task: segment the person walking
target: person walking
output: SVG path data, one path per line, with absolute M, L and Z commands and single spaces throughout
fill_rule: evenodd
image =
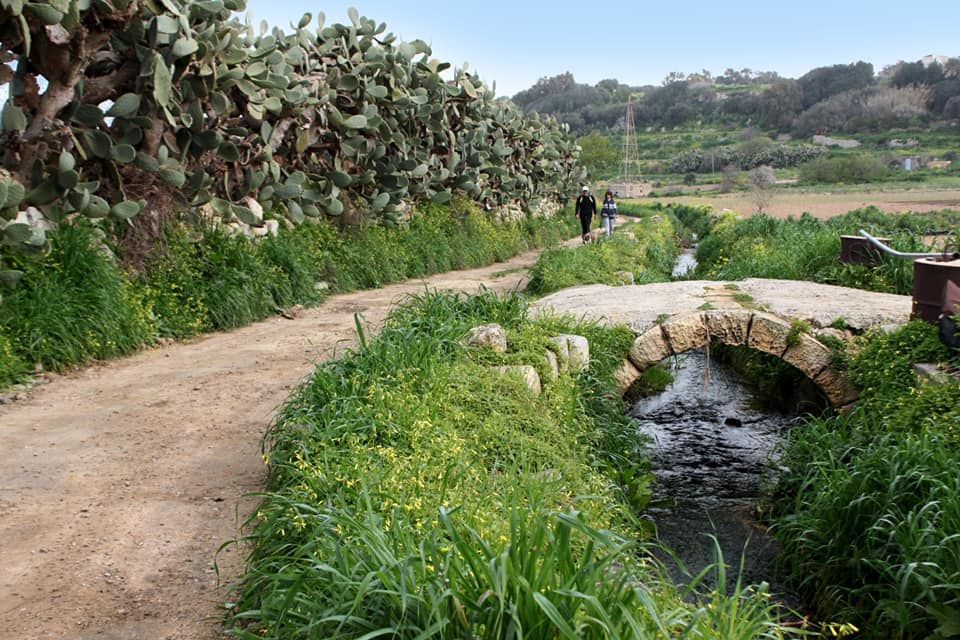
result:
M 617 206 L 612 192 L 608 190 L 605 194 L 601 210 L 601 218 L 606 238 L 610 239 L 613 235 L 614 222 L 617 214 Z
M 591 195 L 587 186 L 582 186 L 581 194 L 577 199 L 575 207 L 575 213 L 580 219 L 582 231 L 582 240 L 585 245 L 590 239 L 590 230 L 592 219 L 597 210 L 595 198 Z

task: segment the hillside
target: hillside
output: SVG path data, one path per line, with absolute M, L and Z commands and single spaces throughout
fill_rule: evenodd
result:
M 768 130 L 799 135 L 877 131 L 913 125 L 926 126 L 945 120 L 960 120 L 960 58 L 931 58 L 914 62 L 900 62 L 875 73 L 872 63 L 860 62 L 814 68 L 798 78 L 781 77 L 777 72 L 727 69 L 722 76 L 714 76 L 707 70 L 692 74 L 670 73 L 660 86 L 629 87 L 615 79 L 605 79 L 593 86 L 577 83 L 571 73 L 540 79 L 535 85 L 514 95 L 512 100 L 526 112 L 555 115 L 577 134 L 599 133 L 605 135 L 621 133 L 627 98 L 634 95 L 636 127 L 676 127 L 694 122 L 711 125 L 759 126 Z

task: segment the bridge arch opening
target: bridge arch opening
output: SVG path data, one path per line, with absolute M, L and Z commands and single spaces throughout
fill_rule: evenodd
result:
M 637 338 L 617 377 L 618 388 L 624 393 L 640 377 L 645 370 L 669 357 L 704 348 L 717 343 L 737 347 L 745 347 L 779 358 L 796 368 L 819 388 L 835 409 L 846 410 L 858 400 L 858 393 L 842 371 L 835 366 L 833 351 L 813 335 L 799 330 L 789 321 L 770 313 L 740 309 L 691 312 L 675 316 L 649 328 Z

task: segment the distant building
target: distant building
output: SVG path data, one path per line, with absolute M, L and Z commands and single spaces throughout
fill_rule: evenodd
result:
M 925 67 L 928 67 L 935 62 L 941 64 L 939 65 L 943 65 L 952 57 L 943 55 L 927 55 L 920 59 Z

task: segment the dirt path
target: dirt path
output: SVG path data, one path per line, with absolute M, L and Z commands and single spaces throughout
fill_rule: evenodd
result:
M 146 351 L 129 358 L 82 370 L 31 391 L 27 400 L 0 408 L 0 638 L 218 639 L 220 606 L 230 595 L 219 585 L 213 562 L 218 546 L 237 535 L 237 525 L 256 502 L 246 495 L 263 489 L 265 474 L 259 442 L 277 407 L 317 363 L 354 344 L 354 313 L 360 313 L 373 328 L 381 324 L 390 306 L 406 294 L 423 292 L 425 287 L 475 292 L 481 285 L 500 292 L 522 286 L 527 269 L 536 261 L 537 252 L 529 252 L 506 262 L 479 269 L 445 274 L 370 291 L 335 296 L 293 320 L 272 319 L 235 331 Z M 242 554 L 232 547 L 219 554 L 220 584 L 232 582 L 242 569 Z

